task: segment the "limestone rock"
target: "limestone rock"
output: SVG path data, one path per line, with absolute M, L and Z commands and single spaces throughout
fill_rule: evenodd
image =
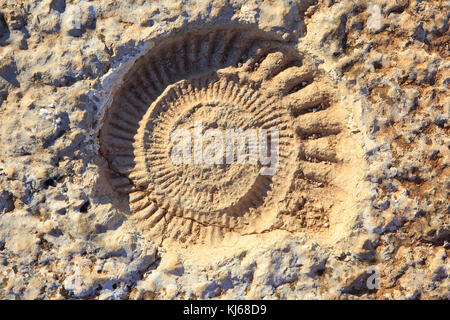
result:
M 448 4 L 444 1 L 363 0 L 275 1 L 114 1 L 56 0 L 34 1 L 0 0 L 0 299 L 448 299 L 448 252 L 450 245 L 448 223 L 450 78 Z M 250 143 L 242 149 L 249 154 L 238 164 L 238 153 L 228 157 L 224 145 L 211 143 L 217 138 L 225 143 L 227 130 L 242 129 Z M 174 162 L 173 150 L 198 162 Z M 190 134 L 183 144 L 177 144 L 181 132 Z M 201 143 L 189 143 L 201 135 Z

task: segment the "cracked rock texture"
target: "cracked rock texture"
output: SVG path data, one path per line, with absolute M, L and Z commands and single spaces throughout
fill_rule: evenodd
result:
M 240 0 L 132 1 L 0 0 L 0 299 L 449 299 L 448 255 L 450 247 L 449 218 L 450 171 L 449 167 L 450 63 L 449 2 L 442 0 L 316 0 L 244 1 Z M 315 232 L 287 226 L 231 236 L 228 240 L 209 243 L 180 243 L 176 240 L 147 237 L 117 204 L 108 182 L 107 162 L 100 152 L 99 132 L 111 101 L 135 61 L 149 52 L 160 39 L 196 28 L 206 28 L 218 25 L 252 26 L 282 39 L 285 44 L 302 52 L 327 76 L 347 113 L 346 127 L 353 140 L 340 153 L 360 153 L 358 166 L 344 173 L 358 181 L 337 197 L 340 201 L 325 228 Z

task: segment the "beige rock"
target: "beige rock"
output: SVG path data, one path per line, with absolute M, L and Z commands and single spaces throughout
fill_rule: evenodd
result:
M 378 0 L 374 1 L 141 1 L 18 1 L 0 0 L 0 299 L 422 299 L 448 299 L 448 261 L 449 105 L 448 5 L 443 1 Z M 192 133 L 201 119 L 204 131 L 234 129 L 279 129 L 279 166 L 272 176 L 261 175 L 265 163 L 220 163 L 220 148 L 205 140 L 202 149 L 211 151 L 210 162 L 174 164 L 170 155 L 177 145 L 170 134 L 178 128 Z M 186 142 L 184 151 L 193 154 L 195 147 Z

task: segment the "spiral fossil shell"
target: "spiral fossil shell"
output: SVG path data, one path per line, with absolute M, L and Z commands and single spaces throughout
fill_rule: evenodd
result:
M 306 214 L 301 212 L 308 209 L 308 197 L 317 189 L 327 187 L 340 160 L 335 147 L 342 130 L 342 116 L 336 105 L 328 81 L 302 55 L 273 36 L 251 28 L 232 26 L 223 26 L 201 31 L 194 31 L 160 41 L 150 52 L 136 61 L 107 111 L 100 133 L 101 152 L 111 168 L 111 184 L 118 194 L 128 201 L 131 217 L 140 229 L 156 237 L 168 237 L 185 241 L 200 241 L 217 238 L 228 232 L 246 233 L 270 228 L 281 214 Z M 173 131 L 180 128 L 192 129 L 195 120 L 201 120 L 205 127 L 211 126 L 218 129 L 277 129 L 279 133 L 279 169 L 272 177 L 260 174 L 261 164 L 174 164 L 170 157 L 171 145 L 170 136 Z M 306 220 L 298 219 L 299 228 L 307 226 Z

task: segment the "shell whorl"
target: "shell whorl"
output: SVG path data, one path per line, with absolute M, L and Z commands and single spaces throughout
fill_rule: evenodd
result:
M 266 214 L 272 218 L 278 214 L 278 207 L 285 209 L 283 202 L 298 178 L 311 184 L 328 182 L 331 169 L 339 160 L 334 147 L 336 138 L 342 130 L 342 121 L 334 110 L 334 104 L 326 81 L 299 53 L 268 34 L 253 29 L 228 26 L 193 32 L 163 40 L 150 52 L 136 61 L 135 65 L 128 73 L 124 83 L 115 96 L 106 114 L 100 133 L 101 152 L 108 162 L 112 172 L 110 182 L 116 192 L 127 197 L 131 215 L 142 230 L 184 241 L 213 239 L 229 231 L 248 230 Z M 196 121 L 201 121 L 204 127 L 225 131 L 229 129 L 276 129 L 279 133 L 279 168 L 273 176 L 261 175 L 262 163 L 198 164 L 175 164 L 170 156 L 173 145 L 171 135 L 177 128 L 192 132 Z

